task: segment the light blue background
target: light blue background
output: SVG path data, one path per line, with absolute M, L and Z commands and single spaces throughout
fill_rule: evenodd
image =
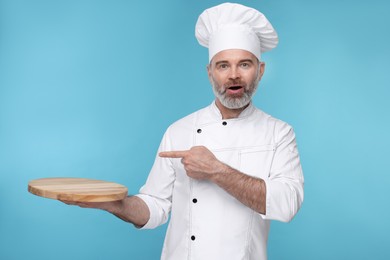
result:
M 103 211 L 68 206 L 54 200 L 40 198 L 27 192 L 28 181 L 39 178 L 57 176 L 83 177 L 116 181 L 127 186 L 131 194 L 136 193 L 147 177 L 161 138 L 167 126 L 176 120 L 211 103 L 213 96 L 206 76 L 207 50 L 198 45 L 194 36 L 194 25 L 199 14 L 206 8 L 222 2 L 191 0 L 117 1 L 0 0 L 0 259 L 159 259 L 166 226 L 151 231 L 140 231 Z M 305 175 L 305 201 L 301 210 L 290 224 L 273 222 L 269 239 L 269 259 L 390 259 L 389 244 L 390 221 L 389 193 L 390 179 L 389 164 L 390 126 L 389 119 L 390 1 L 333 0 L 323 1 L 296 0 L 248 1 L 239 2 L 262 10 L 272 22 L 280 36 L 280 44 L 273 52 L 264 55 L 267 69 L 254 103 L 267 112 L 291 124 L 295 128 Z

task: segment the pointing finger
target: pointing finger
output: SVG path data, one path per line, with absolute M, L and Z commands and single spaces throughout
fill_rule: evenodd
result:
M 160 157 L 167 158 L 181 158 L 185 157 L 188 153 L 190 151 L 166 151 L 164 152 L 160 152 L 159 155 Z

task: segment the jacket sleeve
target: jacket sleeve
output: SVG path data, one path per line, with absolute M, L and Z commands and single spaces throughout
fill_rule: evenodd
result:
M 302 169 L 296 143 L 295 134 L 292 128 L 284 123 L 280 126 L 278 128 L 276 123 L 274 133 L 276 148 L 269 176 L 269 178 L 265 180 L 266 186 L 266 212 L 265 219 L 276 220 L 287 222 L 291 221 L 300 208 L 303 201 L 304 193 L 304 181 Z
M 150 173 L 144 186 L 141 187 L 139 194 L 136 195 L 144 201 L 148 207 L 150 212 L 150 216 L 149 221 L 140 229 L 152 229 L 167 222 L 171 207 L 173 187 L 175 179 L 175 173 L 171 164 L 171 160 L 163 159 L 157 155 Z M 158 152 L 171 150 L 169 139 L 166 132 L 159 147 Z

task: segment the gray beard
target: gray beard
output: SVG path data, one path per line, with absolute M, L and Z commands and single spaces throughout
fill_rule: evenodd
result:
M 252 98 L 252 97 L 256 91 L 258 86 L 258 81 L 254 80 L 249 86 L 245 86 L 245 90 L 243 96 L 239 97 L 230 97 L 226 95 L 226 91 L 221 88 L 214 80 L 212 77 L 211 82 L 213 89 L 214 94 L 216 97 L 221 103 L 221 104 L 227 108 L 232 109 L 239 109 L 244 107 L 249 104 Z

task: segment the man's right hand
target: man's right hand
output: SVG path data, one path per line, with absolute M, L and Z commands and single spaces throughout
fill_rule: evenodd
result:
M 60 200 L 62 202 L 68 205 L 73 205 L 78 206 L 84 208 L 91 208 L 104 210 L 110 213 L 127 222 L 132 223 L 138 227 L 144 226 L 148 221 L 150 217 L 149 209 L 146 204 L 143 200 L 136 196 L 130 196 L 123 199 L 123 200 L 107 202 L 76 202 L 72 201 Z
M 114 213 L 114 208 L 120 206 L 117 204 L 121 202 L 117 201 L 103 202 L 77 202 L 73 201 L 59 200 L 62 202 L 68 205 L 73 205 L 78 206 L 84 208 L 91 208 L 105 210 L 109 212 Z

